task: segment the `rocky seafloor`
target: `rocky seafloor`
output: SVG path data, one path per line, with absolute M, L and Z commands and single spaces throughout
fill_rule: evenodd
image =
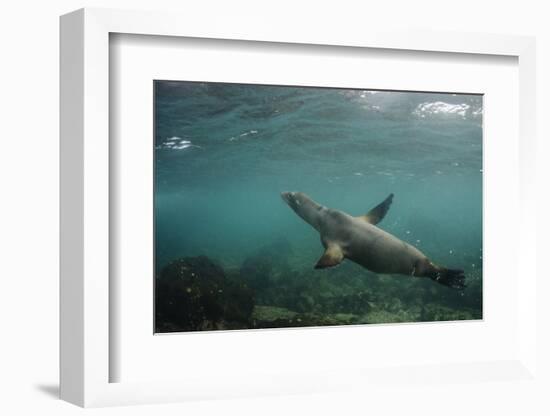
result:
M 290 247 L 279 242 L 276 251 L 268 246 L 260 249 L 244 260 L 241 266 L 223 269 L 216 261 L 205 256 L 185 257 L 173 261 L 160 270 L 156 278 L 155 293 L 155 320 L 156 332 L 174 332 L 212 330 L 249 329 L 385 323 L 482 319 L 481 270 L 473 270 L 467 273 L 467 288 L 462 291 L 454 290 L 425 279 L 407 276 L 379 275 L 370 272 L 351 262 L 346 262 L 335 268 L 324 270 L 307 269 L 289 263 Z

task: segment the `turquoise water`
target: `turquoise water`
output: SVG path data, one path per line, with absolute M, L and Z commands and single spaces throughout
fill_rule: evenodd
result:
M 226 278 L 250 288 L 255 310 L 247 322 L 265 322 L 273 315 L 290 316 L 291 327 L 302 314 L 314 323 L 339 322 L 336 315 L 346 315 L 349 323 L 371 323 L 482 318 L 482 96 L 476 95 L 446 94 L 157 81 L 155 85 L 155 260 L 157 279 L 165 267 L 178 259 L 205 256 L 224 271 Z M 378 226 L 418 248 L 439 265 L 465 270 L 467 288 L 459 292 L 424 278 L 377 275 L 348 260 L 334 269 L 314 270 L 314 265 L 323 252 L 317 231 L 300 219 L 280 198 L 281 191 L 302 191 L 320 204 L 361 216 L 391 193 L 395 195 L 389 212 Z M 269 271 L 242 266 L 250 259 L 262 260 L 247 264 L 269 264 Z M 364 299 L 346 309 L 347 302 L 361 292 Z M 286 299 L 284 293 L 301 293 L 302 301 Z M 204 329 L 224 329 L 228 325 L 208 323 Z

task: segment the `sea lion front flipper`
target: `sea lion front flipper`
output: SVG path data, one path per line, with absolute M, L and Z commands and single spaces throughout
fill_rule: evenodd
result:
M 369 211 L 366 215 L 361 216 L 357 217 L 371 224 L 375 225 L 381 221 L 384 217 L 388 211 L 393 199 L 394 194 L 392 192 L 385 200 L 375 207 Z
M 326 249 L 324 253 L 315 265 L 315 269 L 332 267 L 337 265 L 341 263 L 344 258 L 343 252 L 340 246 L 336 244 L 330 244 Z

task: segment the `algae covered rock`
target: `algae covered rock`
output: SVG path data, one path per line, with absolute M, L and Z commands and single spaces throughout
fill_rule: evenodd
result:
M 368 313 L 361 318 L 362 323 L 372 324 L 393 323 L 411 322 L 412 321 L 406 312 L 398 313 L 400 312 L 391 312 L 384 310 L 376 310 Z
M 273 306 L 266 306 L 258 305 L 254 307 L 253 314 L 253 319 L 260 321 L 274 321 L 280 319 L 285 319 L 289 320 L 292 319 L 298 315 L 298 313 L 285 308 Z
M 252 315 L 252 321 L 255 328 L 277 328 L 321 326 L 347 325 L 356 323 L 358 319 L 357 315 L 340 313 L 332 314 L 300 313 L 281 307 L 256 305 Z
M 464 320 L 481 319 L 481 314 L 477 314 L 470 310 L 464 309 L 459 310 L 455 309 L 452 309 L 442 305 L 431 303 L 424 306 L 422 310 L 422 314 L 421 321 L 447 321 Z
M 160 273 L 156 280 L 155 307 L 155 324 L 157 332 L 168 332 L 219 329 L 234 329 L 250 327 L 250 319 L 254 303 L 252 291 L 243 284 L 227 279 L 223 269 L 204 256 L 182 258 L 169 263 Z

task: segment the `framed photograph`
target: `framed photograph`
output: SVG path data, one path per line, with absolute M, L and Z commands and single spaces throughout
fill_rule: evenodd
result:
M 375 389 L 399 379 L 400 388 L 458 381 L 476 385 L 483 381 L 536 382 L 536 274 L 534 256 L 535 216 L 525 215 L 533 201 L 534 150 L 534 90 L 534 39 L 507 35 L 353 32 L 329 35 L 313 27 L 305 39 L 300 31 L 252 26 L 246 34 L 233 34 L 229 25 L 205 28 L 186 17 L 157 13 L 86 9 L 61 17 L 61 398 L 84 407 L 231 397 Z
M 154 212 L 155 326 L 155 333 L 461 320 L 482 319 L 482 112 L 482 94 L 436 93 L 157 80 L 154 84 L 155 122 Z M 407 201 L 401 209 L 393 208 L 394 193 Z M 371 209 L 362 208 L 370 198 Z M 378 194 L 378 200 L 368 197 L 369 193 Z

